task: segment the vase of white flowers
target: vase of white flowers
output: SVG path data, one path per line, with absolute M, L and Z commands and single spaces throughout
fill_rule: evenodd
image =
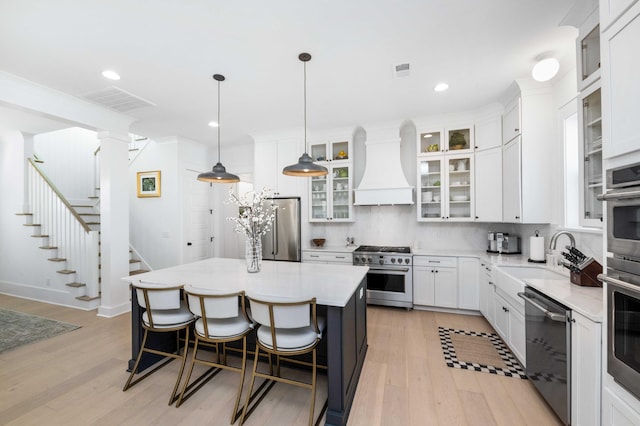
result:
M 264 199 L 271 197 L 270 191 L 264 189 L 258 193 L 253 191 L 248 192 L 241 196 L 236 195 L 231 188 L 229 194 L 229 202 L 236 204 L 239 208 L 238 216 L 226 218 L 235 223 L 235 228 L 236 232 L 246 235 L 245 257 L 248 272 L 253 273 L 260 271 L 262 259 L 262 248 L 261 237 L 268 232 L 275 217 L 275 212 L 276 206 Z

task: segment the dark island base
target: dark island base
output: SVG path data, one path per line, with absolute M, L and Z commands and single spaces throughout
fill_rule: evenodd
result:
M 366 302 L 366 275 L 345 307 L 323 306 L 319 312 L 326 310 L 327 325 L 324 339 L 319 348 L 318 361 L 322 364 L 326 358 L 328 390 L 328 404 L 325 425 L 346 426 L 367 351 Z M 128 371 L 132 369 L 141 346 L 144 330 L 141 326 L 141 319 L 143 310 L 138 306 L 136 292 L 131 292 L 132 312 L 132 358 L 128 363 Z M 161 347 L 168 350 L 175 350 L 175 339 L 173 333 L 150 333 L 149 340 L 152 347 Z M 142 371 L 161 360 L 160 356 L 149 354 L 145 354 L 142 359 L 138 371 Z

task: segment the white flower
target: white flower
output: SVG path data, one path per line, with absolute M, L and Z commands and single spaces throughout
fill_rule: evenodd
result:
M 277 206 L 264 199 L 271 197 L 271 192 L 264 187 L 259 193 L 252 191 L 246 193 L 240 197 L 233 193 L 233 188 L 230 188 L 229 193 L 228 203 L 235 203 L 239 208 L 239 214 L 235 217 L 229 217 L 226 219 L 235 223 L 235 231 L 244 234 L 249 238 L 258 238 L 268 232 L 275 217 L 275 211 Z

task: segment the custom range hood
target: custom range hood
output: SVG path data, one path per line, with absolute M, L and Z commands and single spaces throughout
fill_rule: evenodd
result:
M 414 204 L 413 197 L 414 187 L 409 185 L 402 169 L 400 150 L 400 144 L 399 127 L 383 128 L 367 129 L 367 139 L 365 143 L 365 168 L 363 176 L 358 188 L 354 190 L 355 198 L 354 205 L 409 205 Z

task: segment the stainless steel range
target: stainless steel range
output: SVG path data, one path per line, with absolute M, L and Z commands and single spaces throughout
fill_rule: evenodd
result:
M 367 275 L 367 303 L 371 304 L 400 307 L 411 309 L 413 305 L 412 266 L 413 261 L 410 247 L 368 246 L 360 246 L 354 251 L 353 260 L 353 265 L 365 265 L 369 267 L 369 271 Z

